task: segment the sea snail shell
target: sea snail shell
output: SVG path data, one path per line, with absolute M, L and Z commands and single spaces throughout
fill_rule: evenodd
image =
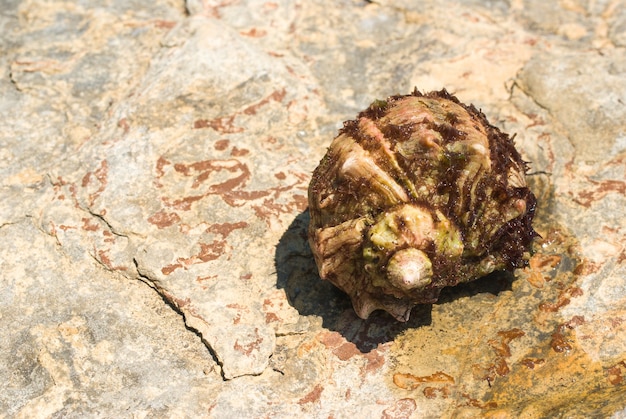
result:
M 328 280 L 348 294 L 358 315 L 365 319 L 376 309 L 386 310 L 399 321 L 407 321 L 415 304 L 436 302 L 442 288 L 474 280 L 496 270 L 511 270 L 525 265 L 529 246 L 536 234 L 531 225 L 537 200 L 524 181 L 527 167 L 508 135 L 488 123 L 484 114 L 471 105 L 467 106 L 445 90 L 423 94 L 416 90 L 412 94 L 393 96 L 384 101 L 375 101 L 354 120 L 346 121 L 313 174 L 308 193 L 310 215 L 309 240 L 321 278 Z

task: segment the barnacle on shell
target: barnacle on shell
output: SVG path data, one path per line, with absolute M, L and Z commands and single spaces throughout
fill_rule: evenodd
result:
M 445 90 L 423 94 L 416 90 L 412 94 L 393 96 L 384 101 L 375 101 L 354 120 L 346 121 L 313 174 L 308 193 L 310 215 L 309 240 L 321 278 L 328 280 L 348 294 L 358 315 L 366 319 L 373 310 L 384 309 L 400 321 L 407 321 L 415 304 L 436 302 L 442 288 L 474 280 L 496 270 L 511 270 L 526 265 L 525 253 L 536 234 L 531 225 L 537 201 L 525 182 L 526 165 L 509 136 L 490 124 L 484 115 L 472 105 L 465 105 Z

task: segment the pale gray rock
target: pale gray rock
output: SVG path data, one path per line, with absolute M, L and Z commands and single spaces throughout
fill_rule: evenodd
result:
M 626 121 L 626 84 L 622 82 L 626 77 L 626 67 L 622 50 L 610 50 L 602 53 L 590 51 L 572 53 L 567 51 L 555 51 L 533 57 L 524 67 L 519 75 L 520 87 L 542 107 L 548 110 L 562 126 L 565 130 L 565 134 L 575 148 L 578 161 L 585 159 L 596 163 L 607 159 L 626 151 L 626 125 L 619 121 Z
M 19 222 L 0 228 L 2 271 L 2 287 L 0 291 L 0 320 L 5 326 L 0 350 L 2 359 L 0 367 L 0 410 L 10 417 L 47 417 L 54 416 L 79 417 L 99 415 L 106 411 L 108 416 L 123 416 L 131 412 L 135 414 L 187 415 L 195 411 L 199 416 L 208 408 L 211 390 L 221 382 L 219 368 L 198 337 L 186 330 L 179 316 L 146 286 L 137 281 L 131 282 L 119 275 L 112 275 L 87 255 L 77 258 L 68 255 L 55 236 L 37 228 L 28 217 Z
M 146 237 L 134 257 L 140 274 L 184 314 L 188 325 L 198 331 L 210 346 L 223 367 L 224 376 L 229 379 L 242 375 L 263 373 L 274 348 L 275 328 L 267 322 L 262 303 L 270 297 L 271 265 L 258 257 L 274 253 L 269 234 L 287 209 L 303 208 L 306 198 L 302 187 L 294 188 L 306 174 L 295 162 L 273 168 L 273 149 L 281 149 L 289 136 L 297 138 L 295 129 L 300 118 L 298 106 L 317 106 L 315 101 L 306 101 L 307 89 L 296 82 L 284 66 L 274 66 L 270 56 L 249 44 L 234 31 L 215 19 L 191 18 L 174 29 L 164 41 L 170 47 L 154 60 L 136 96 L 115 111 L 113 119 L 126 121 L 127 130 L 116 144 L 87 150 L 80 160 L 99 161 L 83 190 L 77 194 L 80 204 L 96 214 L 101 214 L 118 234 Z M 249 60 L 251 64 L 240 72 L 223 72 L 222 65 L 232 69 Z M 296 312 L 285 308 L 286 321 L 297 321 Z M 126 200 L 116 199 L 120 190 L 125 190 Z M 267 142 L 267 147 L 258 149 L 258 142 Z M 263 114 L 263 122 L 258 124 L 258 114 Z M 283 319 L 276 319 L 281 328 Z
M 622 7 L 616 7 L 614 13 L 611 14 L 609 36 L 612 42 L 618 47 L 622 47 L 622 48 L 626 46 L 626 8 Z
M 614 416 L 623 412 L 626 381 L 625 162 L 624 8 L 621 1 L 370 1 L 206 0 L 112 1 L 96 5 L 84 2 L 17 0 L 4 2 L 0 20 L 0 218 L 0 410 L 10 417 L 158 416 L 175 417 L 369 417 L 376 418 Z M 528 268 L 445 291 L 439 303 L 414 309 L 410 322 L 401 325 L 379 312 L 366 321 L 357 318 L 346 296 L 318 276 L 306 239 L 308 181 L 340 125 L 377 98 L 414 89 L 429 90 L 445 88 L 482 109 L 493 124 L 512 134 L 531 169 L 528 181 L 539 197 L 536 228 L 542 234 Z

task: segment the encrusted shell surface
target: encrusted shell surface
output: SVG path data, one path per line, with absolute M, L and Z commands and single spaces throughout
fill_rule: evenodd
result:
M 536 234 L 531 225 L 536 201 L 525 180 L 526 167 L 511 138 L 489 123 L 484 115 L 472 105 L 466 106 L 445 90 L 423 94 L 416 90 L 411 94 L 374 102 L 354 120 L 346 121 L 314 173 L 309 188 L 309 207 L 310 213 L 309 240 L 321 278 L 328 280 L 348 294 L 358 315 L 366 319 L 373 310 L 384 309 L 400 321 L 407 321 L 415 304 L 436 302 L 442 288 L 473 280 L 497 270 L 511 270 L 525 265 L 528 247 Z

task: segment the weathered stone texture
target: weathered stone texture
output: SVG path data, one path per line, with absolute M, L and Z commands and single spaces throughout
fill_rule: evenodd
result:
M 163 417 L 524 417 L 619 417 L 626 414 L 626 124 L 626 6 L 623 1 L 392 1 L 180 0 L 91 2 L 16 0 L 3 2 L 0 17 L 0 293 L 0 411 L 8 417 L 158 416 Z M 540 233 L 529 268 L 446 291 L 438 304 L 415 308 L 409 324 L 399 324 L 381 312 L 364 321 L 356 317 L 346 296 L 318 277 L 306 239 L 306 192 L 311 173 L 344 120 L 352 118 L 374 99 L 411 91 L 415 85 L 422 90 L 446 89 L 483 110 L 491 122 L 516 135 L 516 144 L 531 165 L 529 182 L 539 198 L 536 228 Z
M 3 285 L 1 290 L 3 337 L 0 347 L 2 381 L 0 385 L 0 410 L 11 417 L 83 416 L 105 411 L 108 416 L 125 416 L 130 409 L 137 414 L 179 415 L 202 414 L 209 406 L 211 394 L 221 383 L 219 368 L 198 337 L 186 330 L 181 319 L 145 286 L 109 271 L 84 254 L 82 260 L 66 253 L 67 249 L 52 235 L 37 229 L 30 219 L 0 228 L 0 237 L 4 245 L 1 252 Z

